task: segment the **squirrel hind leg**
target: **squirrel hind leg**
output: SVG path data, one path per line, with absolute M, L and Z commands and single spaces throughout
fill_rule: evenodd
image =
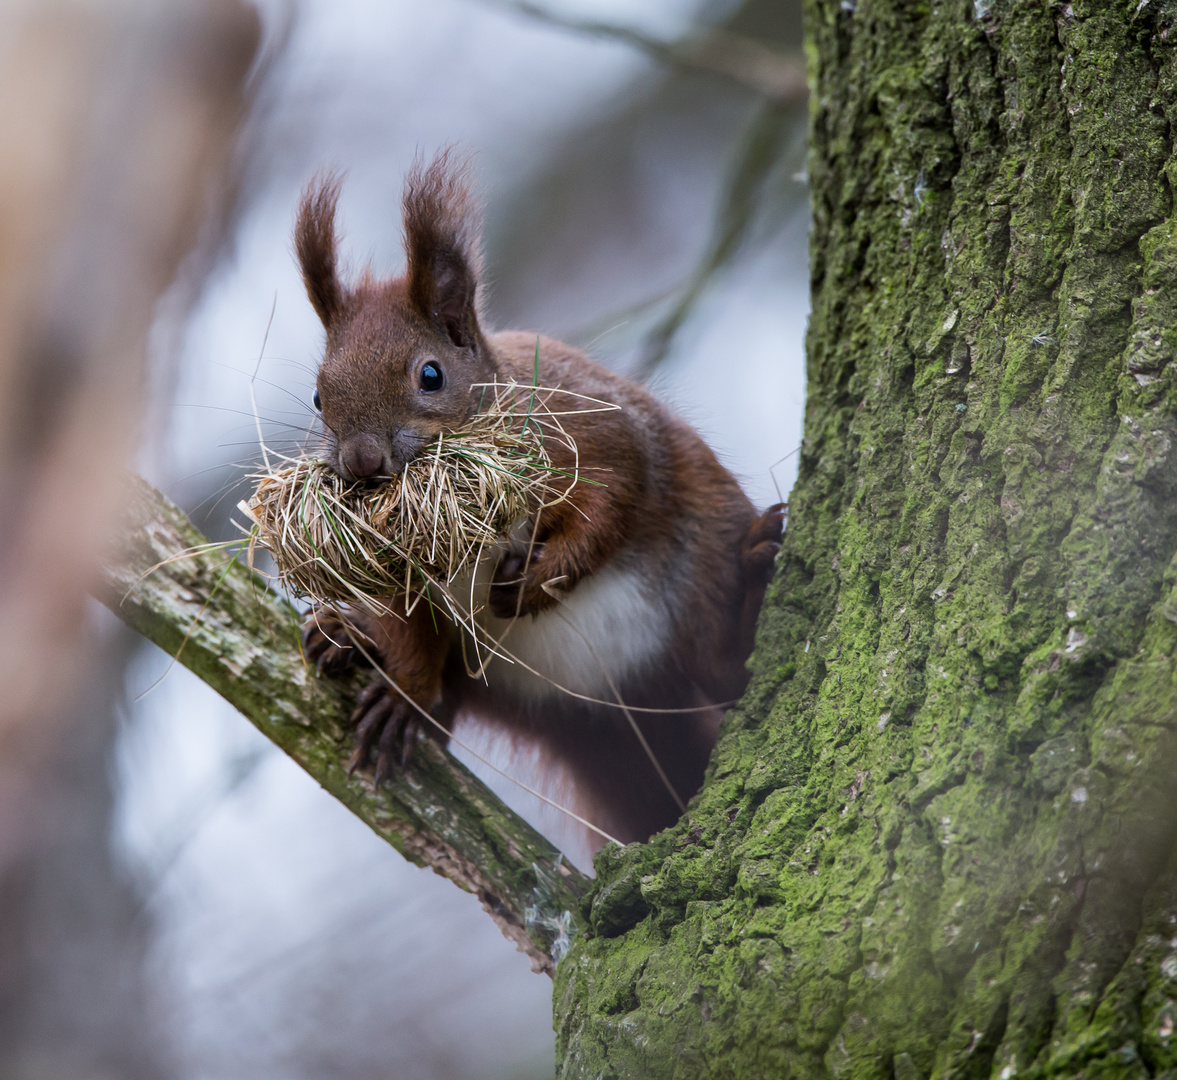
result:
M 648 746 L 674 789 L 674 795 L 667 788 L 626 720 L 620 714 L 611 716 L 605 724 L 565 726 L 545 733 L 544 741 L 552 754 L 563 762 L 571 775 L 583 816 L 625 842 L 644 841 L 655 833 L 674 824 L 682 814 L 677 799 L 688 803 L 701 785 L 716 733 L 719 710 L 714 713 L 634 714 Z
M 380 665 L 358 698 L 350 721 L 356 728 L 357 745 L 349 764 L 349 772 L 366 767 L 375 751 L 377 784 L 409 765 L 415 747 L 426 735 L 445 745 L 448 741 L 448 705 L 445 699 L 444 671 L 451 643 L 449 623 L 435 622 L 436 615 L 424 604 L 420 604 L 403 618 L 388 617 L 371 621 L 359 629 L 373 641 L 370 654 Z

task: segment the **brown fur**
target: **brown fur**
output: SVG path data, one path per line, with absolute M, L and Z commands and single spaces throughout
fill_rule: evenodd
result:
M 614 403 L 620 410 L 567 416 L 564 424 L 578 446 L 581 474 L 597 482 L 576 485 L 568 501 L 544 510 L 535 526 L 535 547 L 506 550 L 498 565 L 488 601 L 497 617 L 535 619 L 604 568 L 624 568 L 665 615 L 665 633 L 654 653 L 616 687 L 627 705 L 670 711 L 638 714 L 640 726 L 673 784 L 685 798 L 698 787 L 715 735 L 718 712 L 675 712 L 732 700 L 743 691 L 755 622 L 780 537 L 781 507 L 758 514 L 735 480 L 696 433 L 638 386 L 611 373 L 566 344 L 540 337 L 538 383 Z M 464 172 L 444 154 L 408 177 L 404 202 L 408 275 L 379 283 L 367 277 L 349 291 L 337 279 L 333 221 L 338 184 L 330 179 L 306 190 L 298 217 L 295 243 L 309 295 L 327 330 L 327 346 L 317 383 L 322 405 L 325 460 L 346 478 L 394 474 L 441 431 L 461 424 L 478 406 L 470 385 L 496 378 L 532 382 L 537 335 L 513 332 L 485 336 L 477 314 L 479 256 Z M 659 780 L 620 710 L 559 695 L 538 699 L 468 677 L 452 627 L 437 628 L 421 606 L 409 621 L 358 619 L 390 678 L 446 725 L 463 710 L 544 744 L 576 777 L 578 803 L 590 819 L 629 841 L 673 822 L 678 808 Z M 358 704 L 358 765 L 376 748 L 378 774 L 387 774 L 411 747 L 412 711 L 377 678 Z M 331 613 L 321 613 L 308 624 L 308 651 L 323 666 L 336 666 L 351 658 Z M 422 367 L 432 362 L 445 373 L 445 388 L 431 393 L 422 390 Z M 591 666 L 595 653 L 589 643 L 582 661 Z

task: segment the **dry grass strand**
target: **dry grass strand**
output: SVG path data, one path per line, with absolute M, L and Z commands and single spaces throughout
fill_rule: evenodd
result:
M 256 526 L 250 540 L 271 552 L 280 578 L 289 591 L 318 603 L 357 605 L 377 614 L 404 614 L 423 598 L 442 603 L 459 623 L 469 625 L 472 613 L 456 606 L 447 587 L 476 563 L 483 549 L 496 544 L 544 507 L 565 499 L 581 479 L 577 468 L 565 473 L 553 465 L 551 450 L 558 441 L 576 458 L 575 444 L 559 421 L 563 412 L 551 409 L 553 396 L 566 392 L 540 387 L 493 383 L 482 388 L 487 403 L 461 429 L 441 435 L 425 453 L 407 464 L 399 475 L 377 486 L 347 483 L 327 466 L 309 457 L 291 458 L 259 475 L 255 495 L 243 507 Z

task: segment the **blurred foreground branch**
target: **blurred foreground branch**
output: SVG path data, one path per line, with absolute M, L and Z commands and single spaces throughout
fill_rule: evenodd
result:
M 300 649 L 297 612 L 258 577 L 221 548 L 187 554 L 206 541 L 178 508 L 144 481 L 134 478 L 117 554 L 104 568 L 99 598 L 121 619 L 172 655 L 216 690 L 328 791 L 412 862 L 432 869 L 477 896 L 505 935 L 529 956 L 534 970 L 552 973 L 575 928 L 578 901 L 590 879 L 565 863 L 549 842 L 513 813 L 473 775 L 430 739 L 417 746 L 411 769 L 378 787 L 367 774 L 347 775 L 346 760 L 351 748 L 345 725 L 360 679 L 321 679 L 311 676 Z
M 51 753 L 78 676 L 86 596 L 94 559 L 116 510 L 111 479 L 133 450 L 144 383 L 146 338 L 158 298 L 173 280 L 208 214 L 221 200 L 259 32 L 255 11 L 236 0 L 202 0 L 166 5 L 147 0 L 107 6 L 73 0 L 21 2 L 0 5 L 0 320 L 0 686 L 0 871 L 29 844 L 37 775 Z
M 722 77 L 775 101 L 804 101 L 808 93 L 807 73 L 804 57 L 785 55 L 751 38 L 714 29 L 688 35 L 676 41 L 666 41 L 630 27 L 562 14 L 527 0 L 484 0 L 494 5 L 555 27 L 591 37 L 628 44 L 667 66 L 699 70 Z
M 0 1077 L 160 1077 L 154 1027 L 135 959 L 142 929 L 131 925 L 126 887 L 109 851 L 106 757 L 115 726 L 107 708 L 120 657 L 93 634 L 87 600 L 100 552 L 118 515 L 119 472 L 135 449 L 146 382 L 147 342 L 161 296 L 176 282 L 189 251 L 214 231 L 233 186 L 233 158 L 261 36 L 257 11 L 243 0 L 0 0 L 0 457 L 0 988 Z

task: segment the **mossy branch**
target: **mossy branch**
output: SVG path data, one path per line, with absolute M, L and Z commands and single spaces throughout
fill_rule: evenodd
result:
M 431 868 L 477 896 L 505 935 L 530 957 L 534 970 L 552 973 L 576 926 L 579 899 L 588 890 L 590 879 L 568 865 L 550 843 L 504 805 L 480 781 L 431 739 L 417 747 L 410 770 L 377 787 L 369 774 L 347 775 L 346 760 L 353 746 L 345 725 L 360 679 L 318 678 L 308 669 L 300 649 L 297 612 L 261 578 L 220 548 L 210 547 L 180 509 L 140 478 L 130 478 L 125 523 L 113 556 L 103 566 L 98 598 L 124 621 L 202 678 L 327 790 L 410 861 Z

